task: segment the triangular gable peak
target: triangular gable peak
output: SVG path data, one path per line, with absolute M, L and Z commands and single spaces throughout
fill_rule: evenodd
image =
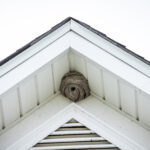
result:
M 18 132 L 17 125 L 21 125 L 24 121 L 27 126 L 34 125 L 29 118 L 33 116 L 36 118 L 34 111 L 39 109 L 39 107 L 44 110 L 44 104 L 46 104 L 55 97 L 60 95 L 59 89 L 61 80 L 65 73 L 72 71 L 76 71 L 82 73 L 88 80 L 91 91 L 91 95 L 97 99 L 92 101 L 91 96 L 89 101 L 84 99 L 86 105 L 78 103 L 77 104 L 85 108 L 85 110 L 93 115 L 99 122 L 102 118 L 98 116 L 99 108 L 97 104 L 97 100 L 108 105 L 113 109 L 117 110 L 116 114 L 112 116 L 110 111 L 105 110 L 108 114 L 104 116 L 103 120 L 109 120 L 106 125 L 111 125 L 112 130 L 117 130 L 112 134 L 114 135 L 110 137 L 111 131 L 108 135 L 106 134 L 107 128 L 102 131 L 103 127 L 98 126 L 101 135 L 119 147 L 123 149 L 128 142 L 127 149 L 143 149 L 149 147 L 149 132 L 144 129 L 145 128 L 149 130 L 150 124 L 150 112 L 149 107 L 150 103 L 149 99 L 150 91 L 150 75 L 149 62 L 125 48 L 125 47 L 85 24 L 73 18 L 68 18 L 49 31 L 34 40 L 1 62 L 0 81 L 0 109 L 1 113 L 0 118 L 0 128 L 2 132 L 2 136 L 0 138 L 0 142 L 3 143 L 3 149 L 10 147 L 10 149 L 20 148 L 21 144 L 18 140 L 22 137 L 23 142 L 25 145 L 25 140 L 28 134 L 31 134 L 30 140 L 35 142 L 27 142 L 30 144 L 26 148 L 30 147 L 46 136 L 46 134 L 51 133 L 47 130 L 43 131 L 45 135 L 41 134 L 39 139 L 33 139 L 34 135 L 31 130 L 22 132 L 23 128 L 19 128 L 22 133 L 14 138 L 8 134 Z M 121 124 L 119 123 L 122 118 L 115 119 L 116 115 L 126 116 L 128 123 Z M 62 100 L 61 107 L 59 103 L 57 107 L 65 108 L 66 103 L 63 97 Z M 117 125 L 131 131 L 129 132 L 125 132 L 118 130 Z M 7 142 L 2 140 L 9 136 L 10 138 L 10 145 L 7 145 Z M 136 128 L 134 131 L 130 121 L 132 119 L 135 123 Z M 55 120 L 53 126 L 58 127 L 55 123 L 59 120 Z M 115 125 L 113 124 L 114 119 L 118 123 Z M 116 141 L 121 138 L 123 142 L 118 142 Z M 113 119 L 107 118 L 107 115 L 110 115 Z M 19 142 L 18 147 L 13 144 Z M 34 129 L 38 130 L 40 124 Z M 125 141 L 123 136 L 128 137 Z M 51 106 L 55 105 L 52 101 Z M 135 139 L 135 133 L 138 134 Z M 89 120 L 86 125 L 90 124 Z M 140 129 L 142 132 L 137 133 Z M 73 108 L 74 104 L 69 108 Z M 90 105 L 94 108 L 89 108 Z M 72 102 L 69 100 L 68 104 Z M 141 134 L 143 135 L 141 140 Z M 103 109 L 104 106 L 100 108 Z

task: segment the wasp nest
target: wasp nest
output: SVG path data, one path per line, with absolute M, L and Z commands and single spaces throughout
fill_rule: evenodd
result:
M 60 88 L 61 93 L 66 97 L 75 102 L 79 100 L 84 99 L 88 96 L 90 95 L 90 91 L 87 79 L 80 73 L 76 72 L 70 72 L 66 74 L 65 74 L 62 79 L 61 83 Z

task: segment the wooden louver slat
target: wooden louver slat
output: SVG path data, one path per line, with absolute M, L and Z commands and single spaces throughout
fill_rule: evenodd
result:
M 110 150 L 118 150 L 119 148 L 113 144 L 108 141 L 104 138 L 98 135 L 93 131 L 87 128 L 83 125 L 74 120 L 72 120 L 65 124 L 57 130 L 52 133 L 32 147 L 30 150 L 56 150 L 78 149 L 78 150 L 85 149 L 91 150 L 94 149 L 94 150 L 98 149 L 103 150 L 101 149 Z

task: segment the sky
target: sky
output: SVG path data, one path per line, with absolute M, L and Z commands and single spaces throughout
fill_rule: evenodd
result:
M 75 18 L 88 24 L 98 30 L 104 33 L 109 37 L 124 45 L 129 49 L 138 54 L 144 57 L 150 61 L 150 0 L 0 0 L 0 60 L 5 58 L 35 38 L 48 30 L 55 25 L 60 22 L 64 19 L 70 16 Z

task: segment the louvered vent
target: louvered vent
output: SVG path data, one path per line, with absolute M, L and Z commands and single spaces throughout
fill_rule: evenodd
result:
M 80 150 L 84 149 L 89 150 L 120 150 L 115 145 L 109 142 L 104 138 L 98 135 L 94 132 L 91 130 L 90 130 L 80 123 L 72 119 L 72 120 L 68 122 L 61 127 L 57 130 L 49 135 L 34 146 L 29 150 L 69 150 L 76 149 Z

